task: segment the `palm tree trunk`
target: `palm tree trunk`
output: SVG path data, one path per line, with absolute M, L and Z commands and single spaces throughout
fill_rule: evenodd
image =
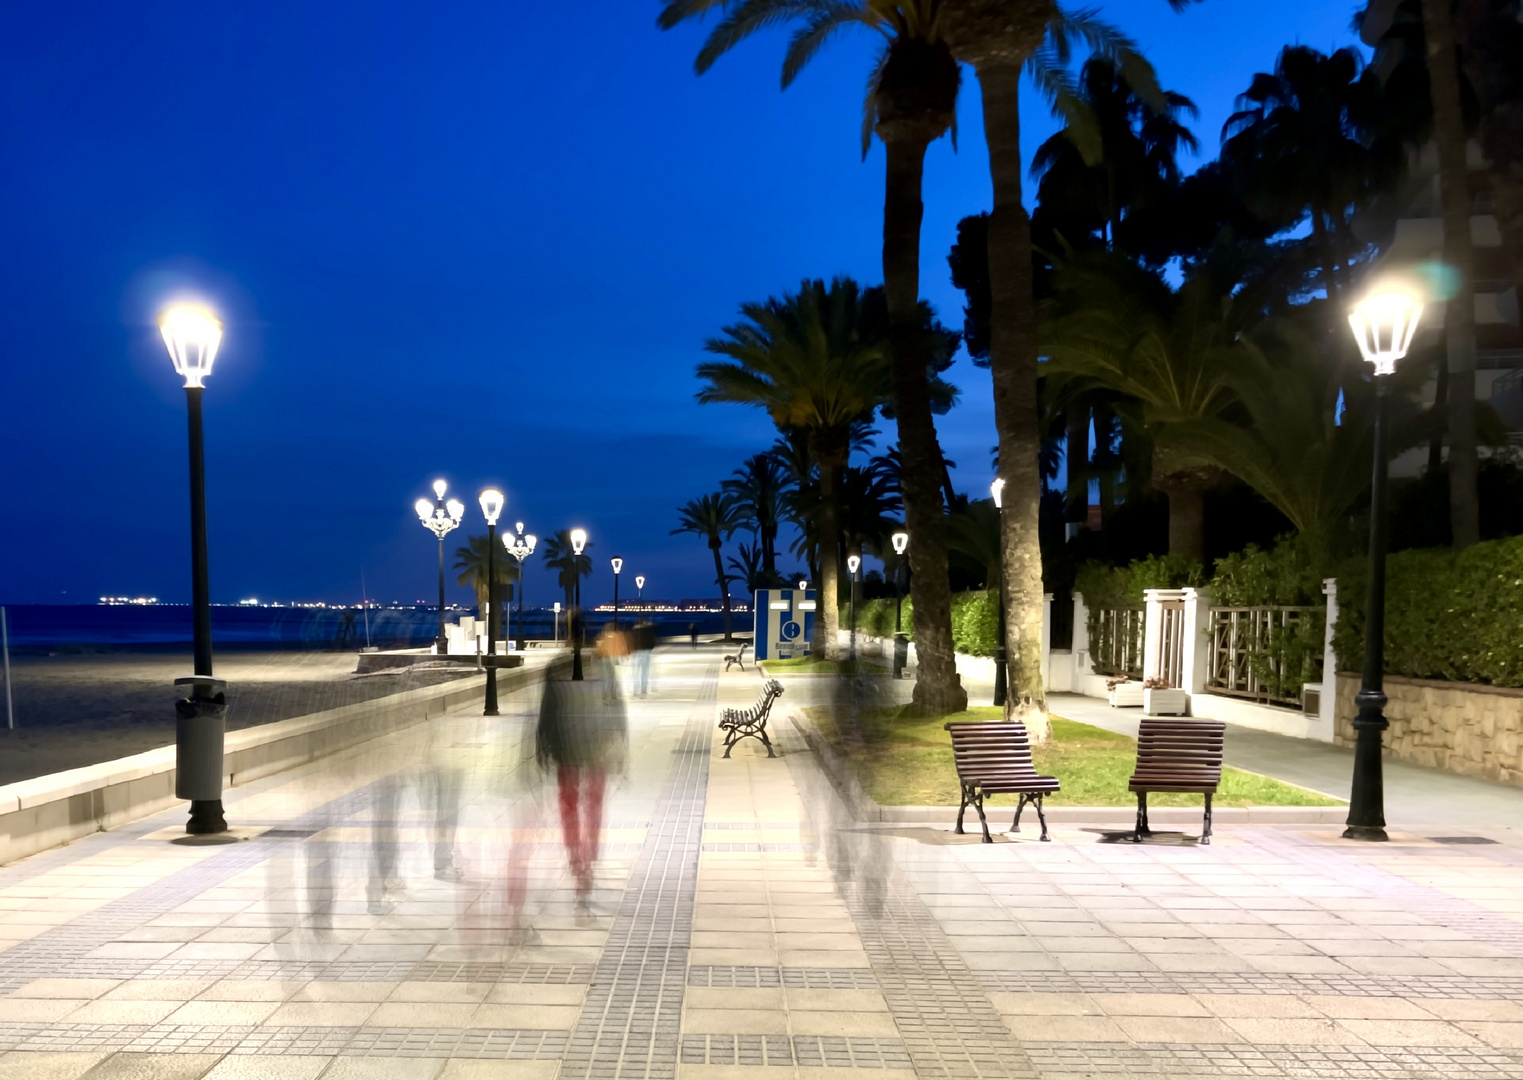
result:
M 1005 481 L 1001 534 L 1005 572 L 1008 669 L 1007 717 L 1025 721 L 1033 744 L 1050 740 L 1042 665 L 1041 644 L 1045 609 L 1039 531 L 1041 493 L 1037 347 L 1033 303 L 1030 225 L 1022 200 L 1019 100 L 1021 66 L 1014 62 L 991 59 L 975 67 L 981 90 L 994 200 L 988 228 L 988 256 L 992 303 L 990 362 L 999 445 L 1000 474 Z
M 1320 206 L 1314 203 L 1311 208 L 1311 219 L 1314 241 L 1322 263 L 1323 282 L 1328 301 L 1332 304 L 1337 304 L 1340 296 L 1337 272 L 1337 258 L 1333 250 L 1332 236 L 1326 225 L 1326 219 Z
M 1456 274 L 1458 287 L 1446 305 L 1445 324 L 1448 370 L 1450 515 L 1453 547 L 1461 550 L 1479 541 L 1478 458 L 1475 407 L 1475 372 L 1474 271 L 1469 180 L 1456 44 L 1450 0 L 1422 0 L 1429 78 L 1440 173 L 1446 261 Z
M 817 580 L 816 646 L 823 642 L 823 659 L 840 660 L 842 655 L 838 639 L 839 621 L 839 558 L 839 516 L 837 476 L 837 455 L 818 445 L 815 455 L 819 470 L 820 496 L 816 550 L 818 565 Z M 821 435 L 821 441 L 829 437 Z
M 1443 444 L 1446 427 L 1447 403 L 1448 368 L 1446 363 L 1440 362 L 1437 367 L 1435 386 L 1435 399 L 1433 407 L 1433 431 L 1430 437 L 1427 468 L 1436 471 L 1443 466 Z
M 729 642 L 733 640 L 732 626 L 732 613 L 726 578 L 723 568 L 720 543 L 711 540 L 709 545 L 714 558 L 716 573 L 716 583 L 721 595 L 724 624 L 724 641 Z
M 941 482 L 946 471 L 930 405 L 928 365 L 919 301 L 920 237 L 923 213 L 921 189 L 926 142 L 918 138 L 889 137 L 885 139 L 887 170 L 884 210 L 883 263 L 895 386 L 895 406 L 902 465 L 902 490 L 907 526 L 913 539 L 909 549 L 913 611 L 918 667 L 912 701 L 927 716 L 966 710 L 968 697 L 957 674 L 951 628 L 951 601 Z

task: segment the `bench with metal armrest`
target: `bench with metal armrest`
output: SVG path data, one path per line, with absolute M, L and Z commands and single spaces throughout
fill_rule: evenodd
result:
M 743 738 L 750 737 L 758 739 L 767 749 L 769 759 L 776 756 L 766 730 L 771 708 L 776 699 L 782 695 L 784 689 L 776 679 L 769 679 L 764 685 L 758 701 L 749 710 L 725 709 L 719 724 L 720 729 L 726 731 L 724 758 L 729 758 L 731 749 Z
M 1027 729 L 1020 721 L 961 721 L 945 723 L 946 730 L 951 733 L 955 762 L 961 789 L 961 800 L 955 833 L 963 833 L 963 818 L 967 806 L 972 804 L 978 813 L 983 831 L 983 842 L 992 843 L 983 806 L 985 795 L 1012 792 L 1021 795 L 1010 831 L 1019 832 L 1020 817 L 1028 802 L 1035 805 L 1041 826 L 1041 841 L 1050 840 L 1042 802 L 1045 795 L 1060 791 L 1060 782 L 1054 777 L 1038 775 L 1033 765 Z

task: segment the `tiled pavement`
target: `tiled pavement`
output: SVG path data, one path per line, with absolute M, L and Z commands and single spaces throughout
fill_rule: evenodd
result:
M 99 835 L 0 870 L 0 1078 L 510 1078 L 598 1080 L 822 1080 L 868 1069 L 873 1077 L 1390 1077 L 1523 1078 L 1523 845 L 1503 820 L 1471 832 L 1496 844 L 1439 844 L 1454 828 L 1418 829 L 1380 847 L 1344 844 L 1334 828 L 1219 826 L 1215 845 L 1111 843 L 1103 829 L 1056 829 L 1051 845 L 1025 839 L 988 845 L 929 826 L 862 826 L 783 718 L 776 761 L 746 743 L 726 762 L 715 753 L 714 709 L 751 698 L 756 676 L 718 673 L 717 654 L 677 649 L 658 654 L 657 693 L 631 704 L 632 766 L 611 794 L 591 913 L 576 909 L 549 797 L 519 742 L 533 701 L 515 694 L 498 720 L 459 714 L 229 795 L 240 843 L 179 844 L 179 812 Z M 434 787 L 415 783 L 397 806 L 401 882 L 382 903 L 369 894 L 377 791 L 397 774 L 416 781 L 433 768 L 461 780 L 462 806 L 454 841 L 464 881 L 434 880 L 429 827 Z M 509 930 L 502 879 L 510 832 L 529 850 L 531 931 Z

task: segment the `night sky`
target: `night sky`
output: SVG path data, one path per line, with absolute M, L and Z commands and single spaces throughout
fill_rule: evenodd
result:
M 148 3 L 6 4 L 0 19 L 0 603 L 86 603 L 105 593 L 189 599 L 184 399 L 153 321 L 168 300 L 196 295 L 221 313 L 227 334 L 206 394 L 212 599 L 358 600 L 362 567 L 372 598 L 410 600 L 434 595 L 436 546 L 410 509 L 438 475 L 471 507 L 465 533 L 484 530 L 474 495 L 489 482 L 508 492 L 506 516 L 542 535 L 577 524 L 591 531 L 598 568 L 583 598 L 612 595 L 606 556 L 622 554 L 653 597 L 696 597 L 713 593 L 710 555 L 697 537 L 669 537 L 677 504 L 709 490 L 774 436 L 761 412 L 693 403 L 701 345 L 747 301 L 841 272 L 880 281 L 882 149 L 860 161 L 858 132 L 871 35 L 840 38 L 786 94 L 777 90 L 782 35 L 754 39 L 699 79 L 690 66 L 705 27 L 658 32 L 655 0 L 578 3 Z M 1213 0 L 1178 16 L 1161 0 L 1114 0 L 1099 7 L 1141 41 L 1165 83 L 1202 106 L 1195 128 L 1209 157 L 1236 94 L 1291 41 L 1326 49 L 1352 43 L 1349 0 Z M 954 326 L 962 315 L 944 263 L 959 218 L 988 208 L 990 187 L 971 72 L 960 111 L 960 153 L 942 140 L 927 161 L 922 291 Z M 939 426 L 960 487 L 983 491 L 994 437 L 987 376 L 962 359 L 952 371 L 963 401 Z M 1026 99 L 1026 153 L 1055 127 L 1033 95 Z M 530 601 L 553 596 L 548 573 L 530 579 Z

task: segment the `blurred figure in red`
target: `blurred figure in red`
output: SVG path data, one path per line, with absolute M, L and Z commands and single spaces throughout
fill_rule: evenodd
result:
M 563 836 L 570 867 L 575 878 L 578 904 L 585 909 L 593 882 L 593 866 L 598 856 L 606 779 L 610 772 L 622 772 L 627 760 L 627 720 L 611 657 L 616 648 L 612 639 L 600 640 L 586 678 L 573 682 L 570 657 L 559 658 L 548 668 L 536 736 L 536 759 L 542 769 L 556 771 Z

